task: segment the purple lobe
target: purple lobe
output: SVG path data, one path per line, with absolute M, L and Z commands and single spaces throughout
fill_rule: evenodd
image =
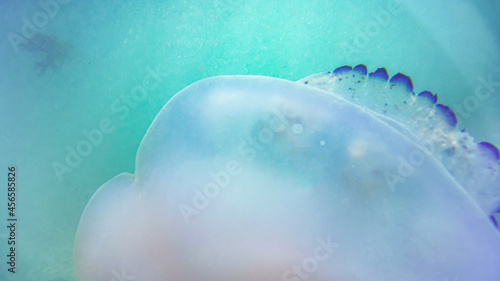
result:
M 435 104 L 436 103 L 438 99 L 437 95 L 434 95 L 432 92 L 428 91 L 424 91 L 420 93 L 419 92 L 418 96 L 427 98 Z
M 352 70 L 352 66 L 348 65 L 344 65 L 344 66 L 339 67 L 334 70 L 333 73 L 336 74 L 340 74 L 351 71 Z
M 496 218 L 492 215 L 491 217 L 490 215 L 490 219 L 496 228 L 499 228 L 498 225 Z
M 496 161 L 500 160 L 500 152 L 498 148 L 494 145 L 490 143 L 486 142 L 480 142 L 482 143 L 478 143 L 478 148 L 482 151 L 491 155 Z
M 386 68 L 378 68 L 374 73 L 370 73 L 369 77 L 377 77 L 381 78 L 385 80 L 388 80 L 389 77 Z
M 457 118 L 454 112 L 447 106 L 441 104 L 437 104 L 436 106 L 441 113 L 442 113 L 445 118 L 447 122 L 450 126 L 455 127 L 457 124 Z
M 413 91 L 413 83 L 410 77 L 406 75 L 401 73 L 397 73 L 397 74 L 393 76 L 390 80 L 391 83 L 403 83 L 405 86 L 406 84 L 407 89 L 411 92 Z
M 353 70 L 356 71 L 357 71 L 365 75 L 369 72 L 368 71 L 366 65 L 362 64 L 358 64 L 360 65 L 355 66 Z

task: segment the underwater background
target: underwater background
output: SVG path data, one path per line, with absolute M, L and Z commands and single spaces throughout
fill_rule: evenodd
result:
M 0 6 L 0 161 L 0 280 L 73 280 L 72 256 L 74 236 L 82 211 L 95 190 L 102 184 L 121 172 L 134 173 L 135 155 L 140 142 L 156 114 L 175 93 L 197 80 L 217 75 L 236 74 L 266 75 L 295 81 L 314 73 L 332 70 L 341 65 L 365 63 L 370 71 L 385 66 L 391 76 L 400 71 L 412 77 L 416 93 L 428 89 L 439 95 L 439 101 L 455 110 L 461 126 L 479 141 L 487 141 L 500 145 L 500 21 L 500 1 L 443 0 L 317 1 L 227 0 L 185 1 L 97 1 L 41 0 L 37 1 L 1 1 Z M 8 248 L 7 169 L 16 166 L 17 189 L 16 202 L 16 274 L 8 273 Z M 91 143 L 83 155 L 73 155 L 82 142 Z M 96 130 L 101 130 L 103 138 L 88 138 Z M 109 126 L 102 132 L 103 122 Z

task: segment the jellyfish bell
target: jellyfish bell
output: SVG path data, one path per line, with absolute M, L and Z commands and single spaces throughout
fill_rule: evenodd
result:
M 491 144 L 476 144 L 471 136 L 457 129 L 453 111 L 438 103 L 433 93 L 414 94 L 412 79 L 401 73 L 390 78 L 384 68 L 369 74 L 364 65 L 353 67 L 342 67 L 332 72 L 316 74 L 295 82 L 263 76 L 219 76 L 198 81 L 179 92 L 163 107 L 144 136 L 137 153 L 135 174 L 120 174 L 99 188 L 85 207 L 75 238 L 74 261 L 76 280 L 168 280 L 441 280 L 457 278 L 461 280 L 497 280 L 500 275 L 500 234 L 490 219 L 500 204 L 499 187 L 498 150 Z

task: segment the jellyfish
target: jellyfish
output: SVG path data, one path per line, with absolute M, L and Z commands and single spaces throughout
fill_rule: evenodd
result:
M 458 128 L 456 116 L 450 108 L 437 102 L 437 95 L 428 91 L 415 94 L 412 80 L 401 72 L 390 77 L 384 67 L 368 74 L 366 65 L 340 67 L 330 72 L 315 74 L 295 82 L 272 77 L 237 75 L 207 78 L 188 86 L 172 97 L 157 115 L 139 146 L 134 174 L 122 173 L 102 185 L 89 201 L 82 215 L 75 238 L 74 255 L 75 276 L 77 281 L 114 280 L 250 280 L 270 281 L 281 280 L 408 280 L 476 280 L 491 281 L 500 279 L 500 233 L 494 216 L 500 209 L 499 151 L 494 145 L 486 142 L 477 143 L 472 136 Z

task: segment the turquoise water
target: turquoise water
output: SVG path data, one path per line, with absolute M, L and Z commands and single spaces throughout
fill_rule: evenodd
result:
M 476 90 L 485 80 L 500 81 L 499 54 L 500 26 L 496 18 L 500 10 L 498 1 L 286 1 L 260 1 L 219 0 L 215 1 L 69 1 L 54 2 L 49 13 L 36 1 L 21 1 L 15 4 L 1 2 L 0 81 L 0 137 L 0 181 L 4 187 L 8 165 L 15 165 L 18 171 L 17 212 L 17 274 L 8 274 L 6 262 L 0 263 L 0 280 L 73 280 L 72 265 L 72 250 L 74 234 L 81 214 L 89 198 L 100 185 L 120 172 L 134 172 L 135 153 L 144 134 L 161 107 L 180 89 L 202 78 L 226 74 L 255 74 L 297 80 L 313 73 L 331 70 L 341 65 L 365 63 L 371 71 L 383 66 L 392 74 L 402 72 L 412 76 L 416 91 L 429 90 L 439 94 L 440 102 L 463 110 L 458 114 L 460 125 L 480 140 L 500 144 L 500 86 L 493 83 L 489 92 L 479 99 Z M 74 166 L 62 171 L 58 168 L 78 145 L 88 138 L 83 131 L 92 132 L 98 129 L 103 132 L 102 140 L 95 142 L 86 156 L 74 160 Z M 47 41 L 32 48 L 24 48 L 14 39 L 24 35 L 26 21 L 34 25 Z M 7 232 L 4 225 L 7 215 L 7 199 L 4 191 L 0 197 L 0 250 L 5 260 Z M 138 88 L 146 82 L 151 89 L 139 95 Z M 47 70 L 32 67 L 38 61 Z

